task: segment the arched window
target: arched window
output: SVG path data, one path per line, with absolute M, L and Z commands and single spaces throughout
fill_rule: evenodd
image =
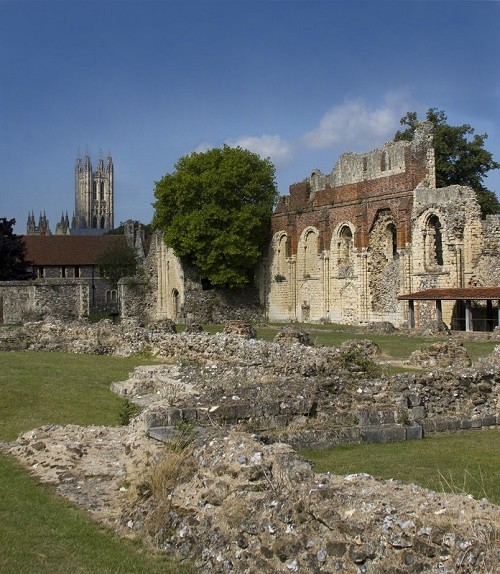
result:
M 93 199 L 94 201 L 97 200 L 97 184 L 94 180 L 93 185 Z
M 313 230 L 309 230 L 306 234 L 304 238 L 304 277 L 308 278 L 312 276 L 316 275 L 317 268 L 318 264 L 318 249 L 317 234 Z
M 117 291 L 113 289 L 114 290 L 107 290 L 106 293 L 106 302 L 109 303 L 116 303 L 117 301 Z
M 100 220 L 100 228 L 103 229 L 105 228 L 105 218 L 103 215 Z
M 352 231 L 348 225 L 344 225 L 341 229 L 339 233 L 338 246 L 338 256 L 337 263 L 339 267 L 349 266 L 352 253 L 353 241 Z
M 94 229 L 98 228 L 97 227 L 97 218 L 95 215 L 92 219 L 92 223 L 91 227 Z
M 380 167 L 381 171 L 391 170 L 391 164 L 389 155 L 387 151 L 383 151 L 380 160 Z
M 427 261 L 430 266 L 443 266 L 443 249 L 442 240 L 441 223 L 437 215 L 431 215 L 427 221 L 426 232 L 426 247 Z
M 286 273 L 287 241 L 287 235 L 282 235 L 279 240 L 277 247 L 276 262 L 277 266 L 276 267 L 277 274 L 282 275 Z
M 100 183 L 100 200 L 103 201 L 104 201 L 104 183 L 102 180 Z

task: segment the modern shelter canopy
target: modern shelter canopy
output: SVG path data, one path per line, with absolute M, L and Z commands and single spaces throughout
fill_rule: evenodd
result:
M 493 311 L 492 301 L 498 301 L 498 319 L 497 324 L 500 324 L 500 287 L 469 287 L 465 288 L 459 288 L 429 289 L 408 294 L 400 295 L 398 300 L 408 300 L 408 328 L 415 328 L 415 320 L 414 301 L 436 301 L 436 318 L 438 322 L 442 322 L 442 308 L 441 301 L 446 300 L 463 301 L 465 306 L 465 331 L 473 331 L 472 301 L 486 301 L 488 317 L 492 315 Z

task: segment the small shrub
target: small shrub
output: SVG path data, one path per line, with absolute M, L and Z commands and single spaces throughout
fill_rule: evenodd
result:
M 277 283 L 281 283 L 286 281 L 286 277 L 284 275 L 280 274 L 276 274 L 274 277 L 274 281 Z
M 118 414 L 119 420 L 121 425 L 127 426 L 134 417 L 141 412 L 141 408 L 127 399 L 123 402 Z
M 169 441 L 168 445 L 169 449 L 173 452 L 181 452 L 184 450 L 194 442 L 198 434 L 195 425 L 194 421 L 186 420 L 178 423 L 173 427 L 178 431 L 178 433 L 175 438 Z
M 352 348 L 345 352 L 339 357 L 339 365 L 346 367 L 349 371 L 356 372 L 362 372 L 372 376 L 377 376 L 380 372 L 380 368 L 376 363 L 366 356 L 357 348 Z

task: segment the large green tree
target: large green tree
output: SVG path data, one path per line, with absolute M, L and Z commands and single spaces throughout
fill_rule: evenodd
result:
M 274 164 L 243 148 L 224 145 L 223 148 L 214 148 L 202 153 L 193 153 L 183 157 L 176 163 L 174 172 L 167 174 L 156 183 L 153 225 L 164 231 L 166 242 L 181 259 L 197 267 L 202 277 L 214 285 L 234 288 L 251 282 L 256 262 L 269 239 L 270 220 L 277 196 Z
M 30 264 L 26 259 L 26 246 L 21 237 L 16 235 L 13 230 L 16 220 L 12 219 L 9 220 L 4 217 L 0 219 L 0 281 L 17 280 L 23 280 L 32 277 L 30 269 Z
M 96 257 L 96 263 L 101 271 L 101 275 L 105 276 L 109 281 L 113 288 L 116 288 L 119 280 L 124 277 L 130 277 L 136 275 L 138 264 L 138 259 L 136 250 L 123 239 L 123 241 L 119 240 L 114 243 Z
M 500 213 L 500 203 L 494 192 L 486 188 L 483 182 L 485 177 L 489 171 L 500 168 L 500 163 L 494 161 L 492 153 L 488 152 L 484 147 L 487 134 L 478 135 L 470 125 L 452 126 L 448 124 L 446 113 L 435 108 L 429 108 L 426 114 L 426 119 L 434 125 L 434 141 L 436 168 L 436 183 L 438 188 L 456 184 L 470 186 L 475 190 L 483 215 Z M 418 121 L 416 112 L 408 112 L 401 120 L 400 124 L 408 126 L 405 130 L 396 131 L 394 141 L 411 140 Z

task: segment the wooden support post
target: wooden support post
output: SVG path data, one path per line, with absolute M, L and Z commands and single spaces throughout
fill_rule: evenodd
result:
M 493 304 L 492 300 L 487 300 L 486 303 L 486 322 L 485 331 L 492 331 L 494 328 L 493 306 Z
M 438 325 L 440 325 L 442 322 L 442 301 L 440 300 L 436 300 L 436 320 Z
M 473 331 L 473 322 L 471 305 L 471 301 L 469 300 L 465 300 L 465 330 L 468 332 Z
M 410 299 L 409 301 L 408 299 L 408 325 L 409 329 L 413 329 L 415 326 L 415 319 L 414 304 L 414 300 Z

